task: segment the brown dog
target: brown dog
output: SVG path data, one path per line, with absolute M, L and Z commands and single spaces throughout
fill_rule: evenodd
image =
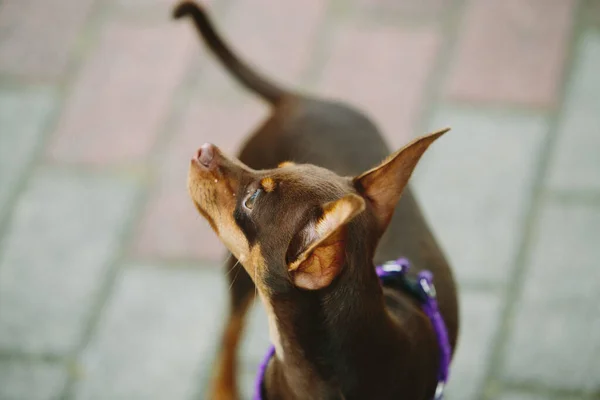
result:
M 431 400 L 436 387 L 440 352 L 432 325 L 413 296 L 402 290 L 381 286 L 373 264 L 405 256 L 415 265 L 412 275 L 425 268 L 434 273 L 441 313 L 447 325 L 451 347 L 455 348 L 458 331 L 458 309 L 454 280 L 447 262 L 435 241 L 407 184 L 413 170 L 427 147 L 447 130 L 420 137 L 376 166 L 389 152 L 378 130 L 367 117 L 344 104 L 305 97 L 282 89 L 258 75 L 233 54 L 216 32 L 204 11 L 194 3 L 184 2 L 175 9 L 175 17 L 190 16 L 203 39 L 233 76 L 272 105 L 272 116 L 250 137 L 238 159 L 228 158 L 214 145 L 204 144 L 192 159 L 189 171 L 188 188 L 195 205 L 234 256 L 229 258 L 231 289 L 231 310 L 209 395 L 213 399 L 237 399 L 238 394 L 235 376 L 237 351 L 246 312 L 256 291 L 267 309 L 270 335 L 277 351 L 266 370 L 263 390 L 267 399 L 392 399 Z

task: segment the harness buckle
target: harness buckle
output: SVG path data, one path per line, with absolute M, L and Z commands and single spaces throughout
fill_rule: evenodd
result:
M 383 271 L 387 273 L 400 273 L 404 272 L 403 268 L 404 267 L 395 261 L 386 261 L 382 266 Z
M 437 294 L 435 287 L 433 283 L 433 278 L 431 274 L 427 271 L 422 271 L 419 275 L 418 280 L 420 288 L 423 292 L 428 298 L 435 299 Z
M 394 273 L 405 274 L 409 270 L 410 266 L 410 262 L 405 258 L 398 258 L 400 259 L 388 261 L 381 265 L 382 270 L 387 273 Z

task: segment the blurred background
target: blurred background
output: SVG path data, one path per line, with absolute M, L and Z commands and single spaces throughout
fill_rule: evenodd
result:
M 222 268 L 223 248 L 188 200 L 185 185 L 189 157 L 207 140 L 232 153 L 269 111 L 261 102 L 233 82 L 195 36 L 190 21 L 170 21 L 172 0 L 0 0 L 0 399 L 201 399 L 227 311 L 227 289 Z M 368 112 L 382 129 L 391 147 L 397 148 L 415 136 L 448 125 L 454 129 L 425 155 L 413 181 L 431 224 L 455 268 L 461 289 L 462 335 L 452 371 L 448 400 L 600 399 L 600 0 L 204 0 L 222 33 L 247 60 L 288 86 L 350 101 Z M 242 387 L 249 394 L 257 365 L 268 345 L 265 315 L 256 306 L 244 344 Z

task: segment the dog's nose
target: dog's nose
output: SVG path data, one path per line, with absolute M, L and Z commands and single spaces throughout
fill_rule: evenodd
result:
M 196 156 L 196 160 L 201 164 L 206 167 L 210 167 L 215 155 L 215 146 L 209 143 L 206 143 L 200 147 L 197 151 Z

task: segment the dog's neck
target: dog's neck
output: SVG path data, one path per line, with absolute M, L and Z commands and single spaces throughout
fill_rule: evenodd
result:
M 276 398 L 306 398 L 306 393 L 318 393 L 314 398 L 343 398 L 343 393 L 372 397 L 379 389 L 393 391 L 403 373 L 412 367 L 406 364 L 411 352 L 411 339 L 399 326 L 399 321 L 390 315 L 385 306 L 383 294 L 372 262 L 362 259 L 349 259 L 337 279 L 327 288 L 317 291 L 305 291 L 293 290 L 273 295 L 269 300 L 270 325 L 276 325 L 271 331 L 272 340 L 276 342 L 277 352 L 267 371 L 266 382 L 268 393 L 277 393 Z

